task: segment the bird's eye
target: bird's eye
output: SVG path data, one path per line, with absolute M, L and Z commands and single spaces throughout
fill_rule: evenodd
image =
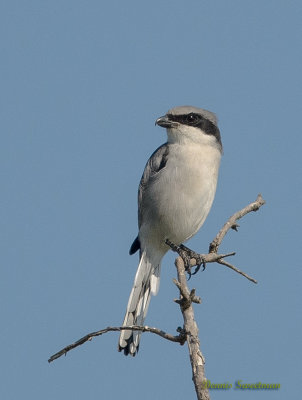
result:
M 199 119 L 198 115 L 194 114 L 195 113 L 191 113 L 189 114 L 188 114 L 186 119 L 188 124 L 194 124 L 198 122 L 199 120 Z

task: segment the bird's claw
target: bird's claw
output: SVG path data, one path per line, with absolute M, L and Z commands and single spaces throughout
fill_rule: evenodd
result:
M 182 244 L 179 246 L 184 254 L 186 261 L 184 259 L 186 272 L 188 273 L 190 279 L 192 275 L 194 275 L 200 270 L 201 264 L 203 267 L 203 271 L 205 270 L 206 264 L 203 257 L 199 254 L 190 249 Z M 191 272 L 192 268 L 190 260 L 193 258 L 196 260 L 196 264 L 194 272 Z
M 179 246 L 174 244 L 168 239 L 167 238 L 166 243 L 173 251 L 177 252 L 182 259 L 183 259 L 185 267 L 185 271 L 188 273 L 189 277 L 188 279 L 190 279 L 192 275 L 194 275 L 200 270 L 201 264 L 203 267 L 203 271 L 205 270 L 206 264 L 203 257 L 189 248 L 181 244 Z M 191 272 L 192 268 L 191 261 L 190 261 L 193 257 L 196 261 L 196 264 L 194 272 Z

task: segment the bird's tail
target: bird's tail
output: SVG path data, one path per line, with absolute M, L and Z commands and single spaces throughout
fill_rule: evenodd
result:
M 130 326 L 134 325 L 139 326 L 143 326 L 148 309 L 151 297 L 151 295 L 156 295 L 159 289 L 160 275 L 160 259 L 154 262 L 150 260 L 145 251 L 141 255 L 139 265 L 136 273 L 132 290 L 130 295 L 124 320 L 123 326 Z M 142 331 L 122 330 L 120 336 L 118 350 L 124 352 L 125 356 L 129 354 L 133 356 L 138 352 L 141 333 Z

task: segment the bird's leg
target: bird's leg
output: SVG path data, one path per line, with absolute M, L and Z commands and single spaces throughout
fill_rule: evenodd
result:
M 185 250 L 181 246 L 183 245 L 177 245 L 172 242 L 168 239 L 166 239 L 165 242 L 171 249 L 172 251 L 177 252 L 179 256 L 183 259 L 185 265 L 185 269 L 188 273 L 191 278 L 191 271 L 190 258 Z
M 185 269 L 188 274 L 190 279 L 191 275 L 193 275 L 197 273 L 202 265 L 203 265 L 203 270 L 205 270 L 205 268 L 206 264 L 202 255 L 195 252 L 182 244 L 178 245 L 175 244 L 168 239 L 166 239 L 166 243 L 173 251 L 178 253 L 179 255 L 183 260 L 185 265 Z M 196 268 L 194 272 L 193 273 L 191 272 L 192 266 L 190 261 L 193 257 L 196 261 Z

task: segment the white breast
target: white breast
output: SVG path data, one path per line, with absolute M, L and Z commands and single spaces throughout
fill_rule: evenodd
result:
M 145 230 L 150 241 L 161 246 L 167 238 L 177 244 L 184 242 L 194 235 L 200 228 L 207 217 L 213 201 L 216 189 L 219 165 L 220 163 L 220 151 L 214 146 L 205 146 L 194 143 L 185 145 L 176 143 L 170 146 L 169 157 L 166 166 L 158 174 L 148 191 L 150 209 L 149 218 L 146 219 L 147 226 L 140 228 Z

